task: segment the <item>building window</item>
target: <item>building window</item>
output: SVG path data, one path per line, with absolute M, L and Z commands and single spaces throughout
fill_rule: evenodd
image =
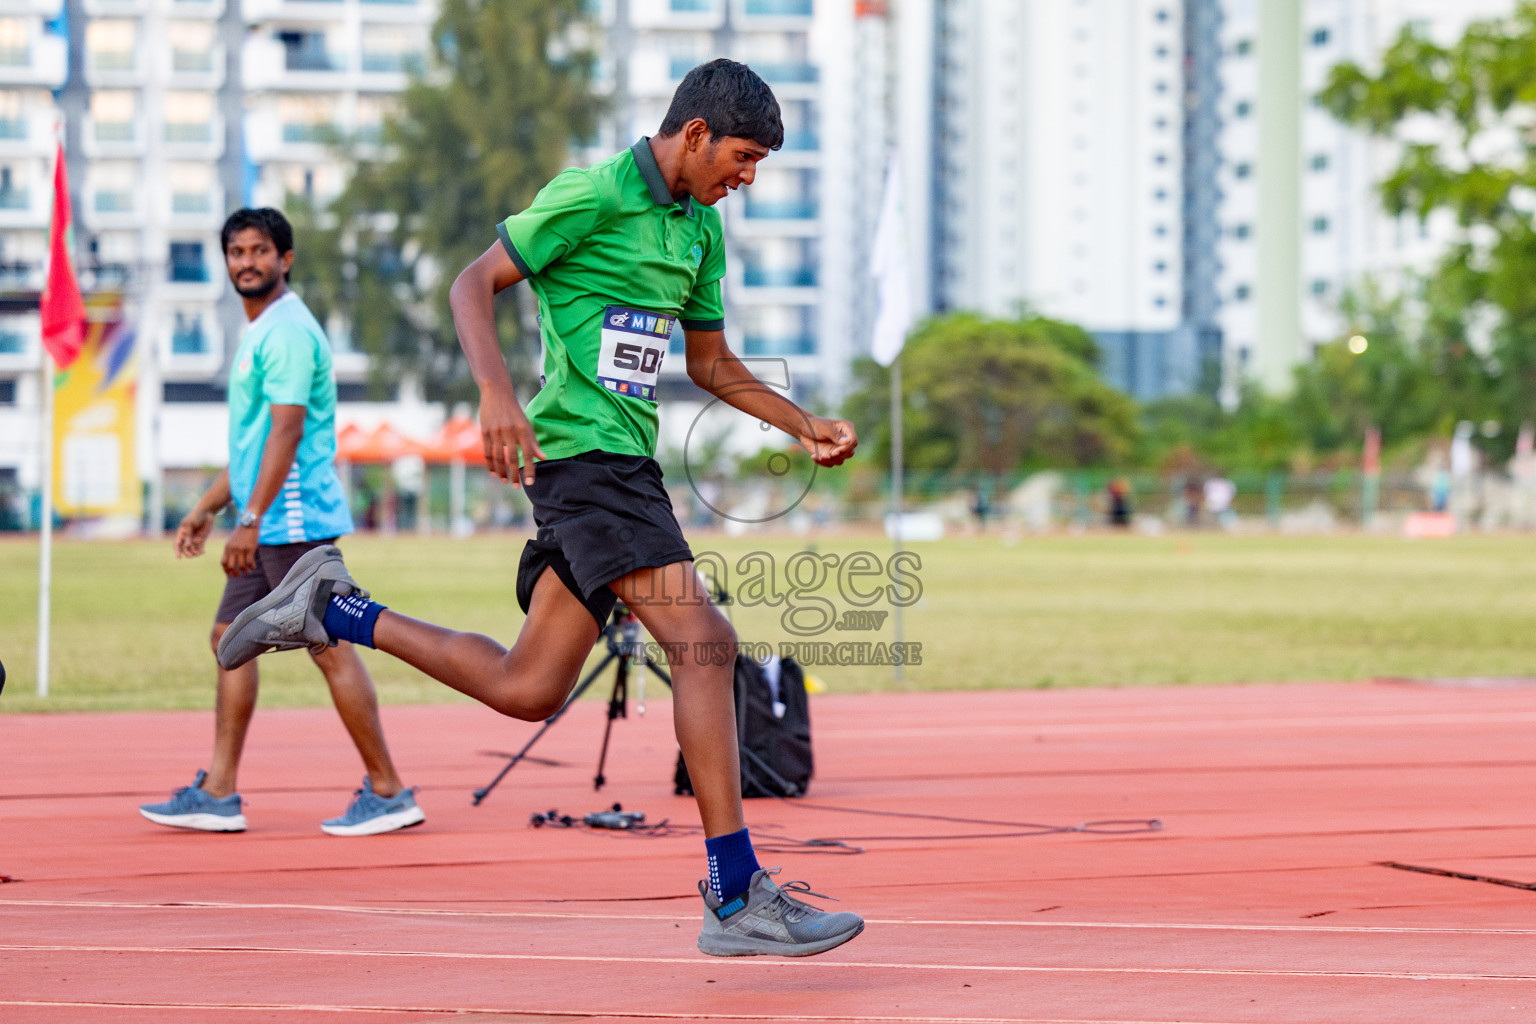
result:
M 1245 38 L 1237 41 L 1233 47 L 1233 53 L 1237 56 L 1247 56 L 1252 53 L 1253 45 L 1253 40 Z
M 1166 130 L 1168 126 L 1168 122 L 1167 118 L 1159 116 L 1153 122 L 1155 128 L 1160 131 Z
M 1321 297 L 1327 294 L 1329 289 L 1329 282 L 1324 279 L 1316 279 L 1311 282 L 1310 287 L 1311 294 L 1317 297 Z
M 1169 14 L 1166 9 L 1159 9 L 1154 13 L 1154 18 L 1157 22 L 1162 23 L 1168 22 Z
M 1159 188 L 1153 191 L 1153 197 L 1155 201 L 1161 202 L 1167 200 L 1167 189 Z
M 1160 80 L 1154 83 L 1154 91 L 1159 94 L 1165 94 L 1168 90 L 1168 82 Z
M 1153 299 L 1153 305 L 1158 308 L 1162 308 L 1166 307 L 1167 303 L 1166 297 L 1159 295 Z
M 198 314 L 177 311 L 174 316 L 174 323 L 171 341 L 171 352 L 177 355 L 203 355 L 208 353 L 210 347 L 207 336 L 204 331 L 201 318 Z
M 1235 104 L 1234 109 L 1234 115 L 1238 118 L 1246 118 L 1252 113 L 1252 105 L 1250 101 L 1244 100 Z
M 1153 161 L 1156 165 L 1161 166 L 1166 165 L 1168 160 L 1166 153 L 1158 153 L 1153 156 Z
M 1234 289 L 1233 296 L 1235 301 L 1241 302 L 1249 300 L 1251 292 L 1250 287 L 1246 284 L 1240 284 Z
M 204 258 L 204 247 L 202 242 L 170 242 L 169 249 L 168 274 L 170 282 L 203 283 L 209 280 L 208 270 Z
M 1323 27 L 1319 27 L 1312 32 L 1311 37 L 1311 42 L 1313 46 L 1324 46 L 1329 42 L 1330 36 L 1329 28 Z
M 1154 226 L 1153 231 L 1154 236 L 1161 238 L 1167 236 L 1167 226 L 1164 224 L 1158 224 Z
M 1313 171 L 1322 171 L 1328 168 L 1329 164 L 1329 156 L 1325 153 L 1319 153 L 1312 156 L 1310 162 L 1310 166 Z
M 1313 218 L 1310 225 L 1312 233 L 1317 234 L 1324 234 L 1328 232 L 1329 228 L 1329 219 L 1325 216 L 1318 216 Z
M 1235 177 L 1241 179 L 1246 179 L 1252 174 L 1252 168 L 1251 164 L 1244 162 L 1235 165 L 1233 171 Z
M 1168 57 L 1169 51 L 1167 47 L 1163 45 L 1160 45 L 1155 48 L 1154 53 L 1155 57 L 1159 59 L 1163 59 Z
M 1231 233 L 1236 239 L 1245 240 L 1251 236 L 1252 232 L 1251 226 L 1245 222 L 1232 226 Z
M 1153 267 L 1154 272 L 1158 274 L 1166 273 L 1167 268 L 1166 261 L 1160 260 L 1154 262 Z

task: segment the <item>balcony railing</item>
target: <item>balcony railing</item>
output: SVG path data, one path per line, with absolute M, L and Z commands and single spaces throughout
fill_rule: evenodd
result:
M 195 261 L 189 260 L 174 260 L 169 264 L 168 277 L 171 282 L 184 283 L 205 283 L 209 281 L 209 273 L 206 264 L 200 260 Z
M 749 15 L 772 16 L 809 16 L 813 14 L 813 0 L 745 0 L 745 12 Z
M 212 212 L 213 207 L 212 198 L 208 192 L 173 192 L 171 198 L 171 209 L 174 214 L 206 214 Z
M 198 322 L 191 325 L 178 324 L 173 330 L 171 341 L 171 353 L 177 355 L 201 355 L 209 353 L 210 347 L 207 336 Z
M 819 78 L 819 72 L 815 65 L 805 62 L 758 63 L 750 66 L 768 83 L 816 83 Z
M 811 199 L 762 200 L 755 201 L 748 198 L 745 213 L 748 219 L 806 220 L 815 219 L 818 213 L 818 203 Z
M 211 141 L 213 137 L 213 125 L 207 122 L 202 123 L 167 123 L 164 128 L 164 138 L 167 143 L 206 143 Z
M 134 121 L 120 122 L 111 122 L 97 121 L 94 125 L 94 137 L 96 141 L 105 143 L 130 142 L 136 138 L 136 125 Z
M 335 125 L 328 123 L 285 123 L 282 127 L 282 138 L 285 143 L 329 145 L 339 142 L 342 134 Z
M 747 335 L 744 340 L 744 354 L 752 356 L 803 356 L 816 354 L 816 345 L 815 338 L 809 335 L 767 337 Z
M 291 48 L 285 51 L 285 67 L 287 71 L 336 72 L 345 70 L 345 61 L 343 57 L 323 50 Z
M 801 267 L 797 268 L 766 268 L 747 266 L 743 272 L 743 284 L 753 287 L 814 287 L 817 282 L 817 274 L 814 268 Z
M 214 58 L 211 51 L 196 51 L 174 50 L 172 54 L 172 70 L 176 72 L 191 73 L 205 73 L 214 71 Z
M 94 194 L 93 205 L 95 212 L 112 214 L 133 212 L 135 207 L 134 194 L 129 191 L 107 190 L 99 190 Z
M 398 73 L 421 74 L 425 69 L 425 55 L 418 53 L 363 52 L 361 59 L 361 67 L 364 72 L 379 73 Z
M 88 56 L 92 70 L 109 72 L 132 71 L 135 66 L 135 55 L 133 51 L 102 50 L 93 52 Z

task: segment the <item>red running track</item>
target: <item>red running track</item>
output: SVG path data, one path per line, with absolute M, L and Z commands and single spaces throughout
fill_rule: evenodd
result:
M 1383 867 L 1386 861 L 1536 882 L 1536 688 L 1468 689 L 1361 684 L 1156 689 L 822 696 L 813 701 L 820 773 L 804 805 L 753 801 L 748 814 L 759 834 L 848 838 L 865 854 L 765 853 L 870 920 L 865 934 L 837 951 L 810 960 L 708 959 L 695 952 L 702 845 L 691 835 L 656 838 L 527 828 L 533 811 L 593 811 L 615 800 L 655 818 L 697 824 L 691 802 L 670 795 L 673 748 L 667 704 L 616 724 L 605 793 L 590 788 L 604 705 L 582 704 L 537 749 L 557 765 L 524 765 L 479 809 L 468 798 L 499 764 L 482 751 L 515 749 L 534 729 L 473 706 L 388 708 L 384 718 L 397 759 L 429 814 L 422 828 L 363 840 L 323 836 L 318 821 L 341 811 L 360 772 L 340 725 L 329 710 L 260 711 L 252 730 L 242 783 L 252 830 L 236 836 L 170 832 L 139 819 L 134 807 L 187 782 L 207 750 L 209 714 L 0 716 L 0 872 L 15 881 L 0 885 L 0 1019 L 9 1024 L 198 1024 L 696 1020 L 915 1021 L 1486 1024 L 1536 1021 L 1536 891 Z M 827 807 L 1063 824 L 1106 818 L 1161 818 L 1162 832 L 1120 836 L 1069 834 L 976 838 L 997 828 L 919 818 L 880 817 Z

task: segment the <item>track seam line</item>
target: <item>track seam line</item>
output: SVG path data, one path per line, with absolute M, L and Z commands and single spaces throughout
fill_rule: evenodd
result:
M 534 911 L 480 911 L 416 908 L 362 907 L 284 903 L 247 903 L 201 902 L 149 903 L 102 901 L 32 900 L 0 900 L 0 906 L 171 910 L 291 910 L 386 916 L 520 918 L 607 921 L 694 921 L 697 915 L 623 914 L 587 914 Z M 1536 929 L 1259 924 L 1246 924 L 957 919 L 890 919 L 866 918 L 867 923 L 880 925 L 1018 927 L 1196 931 L 1290 932 L 1301 933 L 1495 935 L 1536 936 Z
M 954 971 L 1030 974 L 1097 974 L 1305 977 L 1477 981 L 1536 981 L 1536 975 L 1505 975 L 1415 971 L 1363 971 L 1273 970 L 1237 968 L 1174 968 L 999 965 L 842 961 L 812 961 L 808 958 L 765 960 L 751 959 L 750 966 L 839 969 Z M 408 958 L 529 962 L 570 962 L 616 964 L 687 964 L 701 966 L 708 962 L 695 957 L 619 957 L 598 955 L 485 953 L 406 950 L 340 950 L 298 947 L 213 946 L 209 947 L 161 947 L 0 944 L 0 950 L 14 952 L 61 952 L 211 955 L 226 954 L 295 954 L 344 958 Z

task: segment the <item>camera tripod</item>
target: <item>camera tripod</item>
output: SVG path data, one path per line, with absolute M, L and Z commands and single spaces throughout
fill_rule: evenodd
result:
M 670 688 L 671 678 L 645 650 L 644 642 L 640 638 L 640 623 L 626 606 L 620 603 L 615 606 L 610 623 L 601 631 L 609 653 L 581 680 L 558 711 L 549 718 L 518 752 L 510 756 L 507 763 L 489 783 L 473 792 L 473 805 L 478 806 L 515 766 L 526 757 L 535 744 L 552 728 L 610 664 L 615 664 L 615 673 L 607 711 L 603 738 L 594 779 L 594 790 L 600 791 L 606 781 L 604 770 L 614 719 L 627 717 L 629 678 L 631 671 L 642 666 L 657 676 Z M 643 713 L 643 677 L 641 696 Z

